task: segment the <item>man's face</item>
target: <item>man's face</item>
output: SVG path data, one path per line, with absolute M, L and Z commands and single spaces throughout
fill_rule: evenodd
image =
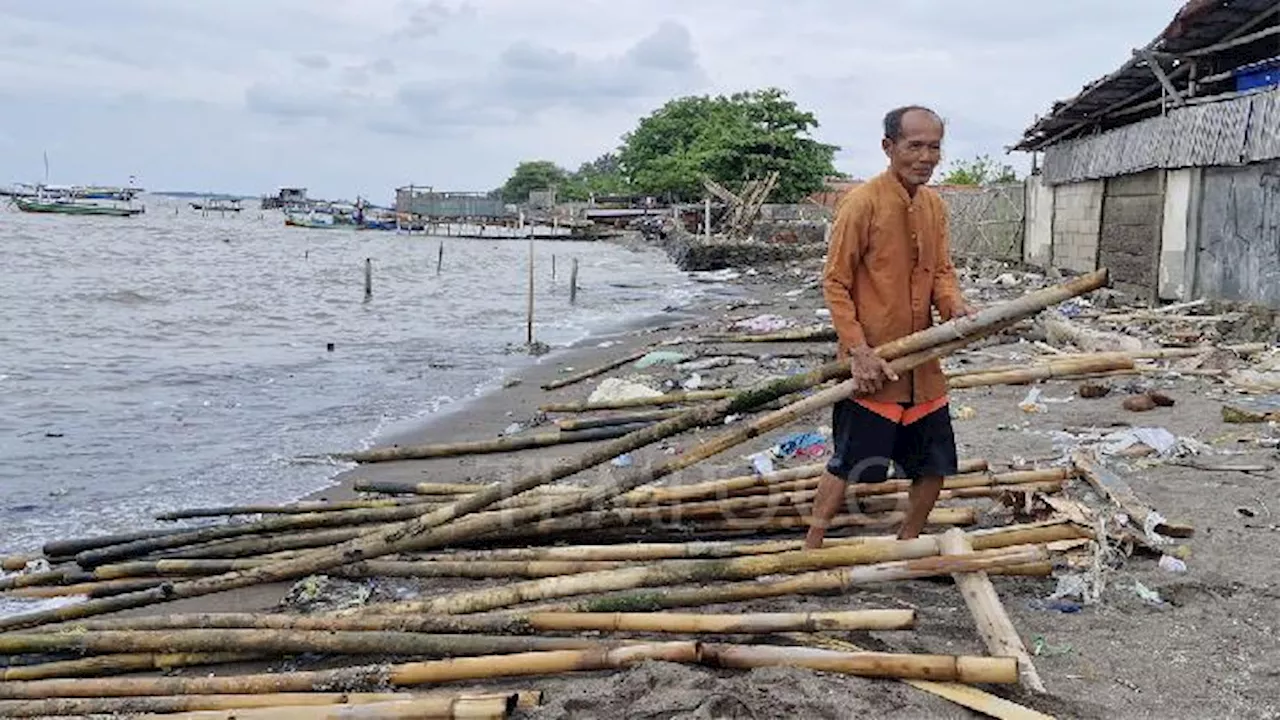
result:
M 941 147 L 944 133 L 943 126 L 939 119 L 929 112 L 914 110 L 903 115 L 900 136 L 896 142 L 885 137 L 882 146 L 890 161 L 890 168 L 907 186 L 918 186 L 927 184 L 941 159 Z

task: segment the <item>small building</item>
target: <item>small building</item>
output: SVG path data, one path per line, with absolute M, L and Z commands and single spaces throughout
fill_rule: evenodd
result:
M 261 199 L 261 209 L 277 209 L 304 206 L 308 205 L 307 189 L 299 187 L 281 187 L 274 196 L 266 196 Z
M 479 219 L 500 218 L 508 215 L 506 207 L 500 198 L 491 198 L 488 194 L 479 192 L 437 192 L 432 187 L 411 185 L 396 189 L 395 209 L 397 213 L 431 218 L 450 219 L 472 218 Z
M 533 190 L 529 192 L 527 204 L 528 208 L 532 210 L 551 210 L 556 206 L 557 196 L 556 188 L 548 188 L 546 189 Z
M 1153 300 L 1188 300 L 1202 297 L 1280 305 L 1280 3 L 1275 0 L 1189 0 L 1157 38 L 1139 48 L 1120 68 L 1088 85 L 1076 96 L 1054 104 L 1048 115 L 1037 118 L 1013 149 L 1033 153 L 1033 173 L 1027 184 L 1023 256 L 1028 263 L 1083 272 L 1106 266 L 1117 286 Z

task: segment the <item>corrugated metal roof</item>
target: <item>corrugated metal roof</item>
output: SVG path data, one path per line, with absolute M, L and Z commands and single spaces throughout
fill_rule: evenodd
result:
M 1037 118 L 1013 150 L 1039 150 L 1061 141 L 1102 129 L 1103 120 L 1117 111 L 1160 98 L 1164 91 L 1145 58 L 1136 51 L 1134 57 L 1112 73 L 1087 85 L 1074 98 L 1054 103 L 1048 115 Z M 1275 0 L 1189 0 L 1165 29 L 1142 49 L 1176 57 L 1280 22 L 1280 4 Z M 1113 127 L 1144 120 L 1144 115 L 1136 113 L 1121 120 L 1112 121 Z M 1185 63 L 1165 66 L 1171 74 L 1186 75 L 1187 67 Z M 1159 114 L 1161 109 L 1157 103 L 1148 114 Z

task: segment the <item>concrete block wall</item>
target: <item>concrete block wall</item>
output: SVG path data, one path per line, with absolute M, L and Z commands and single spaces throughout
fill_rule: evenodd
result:
M 1103 180 L 1058 185 L 1054 187 L 1052 231 L 1052 264 L 1057 267 L 1080 272 L 1088 272 L 1096 269 L 1105 184 Z
M 1199 202 L 1201 191 L 1202 168 L 1189 168 L 1167 171 L 1166 175 L 1158 282 L 1157 290 L 1159 299 L 1173 301 L 1190 300 L 1194 283 L 1195 263 L 1195 253 L 1198 243 Z
M 1027 178 L 1024 224 L 1023 260 L 1027 264 L 1038 267 L 1048 267 L 1052 262 L 1054 188 L 1044 183 L 1041 175 L 1035 175 Z

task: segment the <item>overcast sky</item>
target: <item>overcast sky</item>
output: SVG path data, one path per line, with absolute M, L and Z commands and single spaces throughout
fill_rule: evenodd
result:
M 147 188 L 263 193 L 281 185 L 306 185 L 314 196 L 390 200 L 394 186 L 411 183 L 457 190 L 486 190 L 500 185 L 519 159 L 549 159 L 571 168 L 613 148 L 640 117 L 673 96 L 781 86 L 819 116 L 818 138 L 842 147 L 836 166 L 859 177 L 881 170 L 878 123 L 885 109 L 908 102 L 934 105 L 949 121 L 946 155 L 1002 154 L 1039 112 L 1116 67 L 1169 22 L 1182 0 L 788 0 L 238 0 L 0 0 L 0 183 L 40 180 L 47 150 L 53 183 L 124 183 L 131 173 Z

